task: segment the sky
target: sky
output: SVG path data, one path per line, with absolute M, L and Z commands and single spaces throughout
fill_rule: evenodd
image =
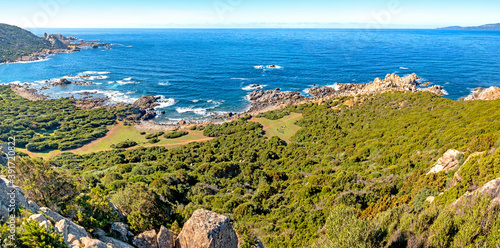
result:
M 431 28 L 456 25 L 463 26 L 472 26 L 500 22 L 500 1 L 494 0 L 358 0 L 345 1 L 325 0 L 170 0 L 27 0 L 0 0 L 0 22 L 27 28 L 234 28 L 282 27 L 290 28 Z

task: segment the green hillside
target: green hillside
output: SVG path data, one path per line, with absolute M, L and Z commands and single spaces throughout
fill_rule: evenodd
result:
M 22 56 L 32 54 L 32 53 L 41 51 L 41 50 L 50 48 L 50 43 L 42 38 L 35 35 L 30 32 L 25 30 L 18 27 L 0 23 L 0 63 L 12 61 L 16 60 Z
M 216 137 L 210 141 L 190 144 L 172 149 L 154 147 L 81 154 L 64 153 L 47 161 L 26 158 L 17 164 L 19 183 L 25 186 L 26 194 L 40 204 L 62 212 L 89 230 L 105 227 L 117 217 L 98 207 L 110 201 L 127 215 L 123 220 L 137 233 L 164 225 L 176 233 L 196 209 L 205 208 L 230 217 L 246 248 L 260 240 L 267 247 L 498 247 L 500 238 L 500 207 L 486 196 L 473 197 L 462 203 L 453 203 L 463 195 L 480 188 L 489 181 L 500 177 L 500 124 L 500 101 L 454 101 L 422 92 L 418 93 L 389 93 L 366 97 L 350 108 L 343 104 L 348 98 L 334 99 L 321 104 L 310 104 L 290 107 L 281 114 L 276 111 L 264 118 L 301 115 L 294 124 L 301 128 L 286 143 L 275 136 L 269 138 L 261 125 L 246 117 L 224 125 L 209 125 L 204 130 L 204 136 Z M 430 167 L 449 149 L 456 149 L 464 153 L 459 169 L 427 175 Z M 26 118 L 15 126 L 16 132 L 23 133 L 27 141 L 34 138 L 27 133 L 34 118 Z M 53 124 L 58 130 L 74 120 L 52 117 L 60 126 Z M 9 95 L 9 105 L 22 107 L 25 102 Z M 60 189 L 40 182 L 49 181 L 54 185 L 70 185 Z M 99 115 L 85 115 L 87 123 Z M 18 111 L 29 113 L 34 110 L 32 106 Z M 6 88 L 1 95 L 5 100 L 10 93 Z M 434 196 L 434 202 L 425 201 Z

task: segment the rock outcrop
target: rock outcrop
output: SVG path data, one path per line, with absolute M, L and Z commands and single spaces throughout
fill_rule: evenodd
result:
M 53 83 L 52 82 L 52 86 L 62 86 L 71 84 L 72 82 L 64 78 L 60 79 L 57 81 Z
M 493 87 L 493 86 L 489 88 L 476 88 L 471 95 L 470 95 L 466 97 L 462 99 L 466 101 L 477 100 L 495 100 L 500 99 L 500 88 L 498 87 Z
M 500 178 L 497 178 L 487 183 L 478 189 L 475 189 L 477 190 L 471 192 L 467 192 L 453 203 L 455 206 L 460 204 L 465 201 L 466 201 L 472 197 L 477 196 L 482 194 L 488 196 L 492 198 L 492 204 L 500 204 Z
M 323 87 L 314 87 L 308 90 L 310 94 L 317 98 L 345 97 L 365 95 L 399 91 L 409 91 L 413 92 L 422 91 L 428 91 L 441 96 L 445 94 L 443 94 L 441 86 L 434 86 L 432 87 L 419 89 L 418 87 L 419 83 L 417 74 L 413 74 L 405 77 L 401 77 L 395 74 L 387 74 L 385 79 L 376 78 L 374 81 L 366 84 L 357 84 L 353 83 L 345 84 L 337 84 L 335 88 L 327 86 Z
M 293 91 L 283 92 L 278 89 L 273 90 L 265 91 L 255 91 L 248 95 L 248 100 L 252 101 L 252 106 L 250 111 L 255 111 L 259 109 L 263 109 L 271 106 L 284 105 L 286 106 L 301 103 L 307 99 L 299 93 Z
M 56 49 L 68 49 L 70 44 L 79 39 L 77 39 L 73 37 L 67 37 L 60 34 L 49 34 L 51 35 L 44 34 L 44 39 L 50 42 L 52 47 Z
M 134 102 L 134 105 L 144 110 L 149 110 L 153 109 L 159 105 L 159 104 L 155 102 L 160 99 L 160 97 L 152 96 L 143 96 Z
M 446 172 L 457 169 L 459 165 L 459 159 L 463 157 L 463 153 L 459 151 L 454 149 L 451 149 L 446 152 L 443 155 L 431 168 L 427 174 L 436 173 L 443 171 Z
M 200 209 L 194 212 L 190 219 L 185 223 L 183 228 L 176 241 L 176 248 L 217 248 L 221 247 L 230 248 L 238 248 L 238 238 L 230 222 L 229 218 L 207 210 Z
M 129 227 L 128 225 L 121 222 L 115 222 L 111 225 L 110 230 L 110 232 L 116 236 L 119 239 L 123 241 L 128 241 L 128 233 Z
M 148 120 L 152 119 L 156 117 L 156 114 L 155 107 L 159 106 L 160 104 L 156 102 L 162 97 L 154 96 L 144 96 L 142 97 L 141 97 L 133 103 L 134 108 L 135 106 L 134 112 L 128 117 L 137 120 Z

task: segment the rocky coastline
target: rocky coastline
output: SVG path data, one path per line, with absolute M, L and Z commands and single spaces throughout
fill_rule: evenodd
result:
M 196 125 L 206 125 L 214 123 L 218 124 L 231 121 L 244 116 L 249 115 L 253 116 L 263 112 L 281 109 L 294 105 L 309 103 L 320 103 L 333 98 L 344 97 L 360 97 L 368 95 L 381 94 L 389 92 L 430 92 L 440 96 L 444 95 L 442 87 L 438 85 L 429 86 L 429 83 L 421 84 L 420 79 L 416 74 L 401 77 L 395 74 L 387 74 L 384 79 L 377 78 L 372 82 L 364 84 L 349 83 L 345 84 L 336 84 L 335 87 L 330 86 L 316 87 L 309 88 L 309 93 L 312 97 L 307 97 L 298 92 L 292 91 L 282 91 L 278 88 L 273 90 L 255 90 L 245 97 L 251 102 L 249 109 L 239 113 L 210 114 L 206 120 L 200 121 L 182 120 L 177 123 L 157 123 L 150 121 L 163 113 L 156 110 L 156 107 L 160 105 L 161 98 L 157 96 L 143 96 L 133 103 L 117 103 L 111 104 L 108 98 L 95 98 L 92 93 L 87 93 L 85 97 L 81 98 L 73 98 L 75 105 L 82 109 L 90 109 L 104 107 L 130 107 L 132 110 L 128 120 L 134 123 L 138 129 L 151 131 L 154 130 L 166 130 L 174 128 L 184 128 Z M 477 89 L 470 95 L 459 100 L 491 100 L 500 99 L 500 88 L 496 87 L 491 87 L 486 89 L 480 88 Z M 11 84 L 11 89 L 24 98 L 35 101 L 49 99 L 44 95 L 38 90 L 31 88 L 27 85 Z M 43 87 L 51 87 L 70 84 L 77 84 L 84 85 L 88 83 L 73 82 L 64 78 Z

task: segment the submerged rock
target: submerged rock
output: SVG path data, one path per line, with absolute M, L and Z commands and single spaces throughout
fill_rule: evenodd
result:
M 228 217 L 206 210 L 201 209 L 194 212 L 190 219 L 185 223 L 183 228 L 176 241 L 176 248 L 217 248 L 221 247 L 228 248 L 238 248 L 238 239 Z

